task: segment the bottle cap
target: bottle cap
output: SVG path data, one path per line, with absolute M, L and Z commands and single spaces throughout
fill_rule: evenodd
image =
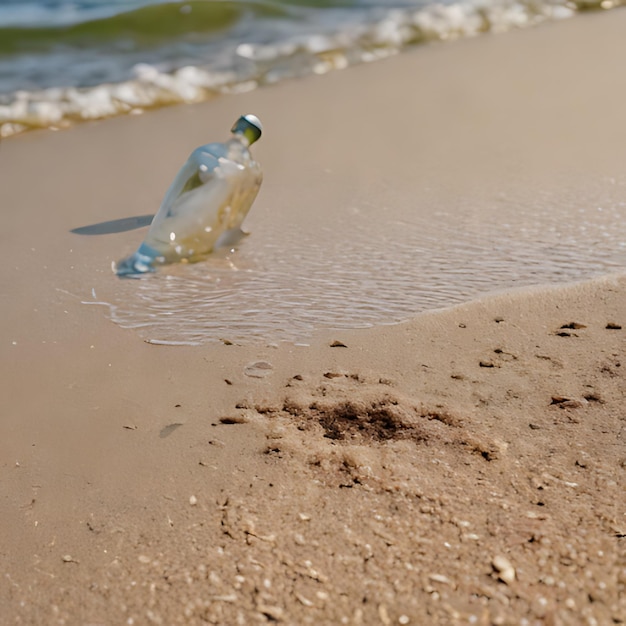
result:
M 251 144 L 260 138 L 262 131 L 262 124 L 257 116 L 250 114 L 242 116 L 236 121 L 231 130 L 232 133 L 241 133 L 248 139 L 248 143 Z

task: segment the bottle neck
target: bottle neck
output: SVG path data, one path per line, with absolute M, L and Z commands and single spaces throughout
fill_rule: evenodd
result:
M 235 138 L 242 143 L 246 147 L 248 147 L 254 142 L 249 131 L 243 131 L 238 131 L 233 133 L 233 138 Z

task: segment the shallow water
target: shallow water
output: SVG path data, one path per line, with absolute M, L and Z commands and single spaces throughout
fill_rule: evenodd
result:
M 566 194 L 533 189 L 526 194 L 460 202 L 448 209 L 422 207 L 418 214 L 412 207 L 393 206 L 382 210 L 364 198 L 329 222 L 312 223 L 306 232 L 289 223 L 278 225 L 259 212 L 252 221 L 252 233 L 234 253 L 224 253 L 199 264 L 171 266 L 143 280 L 120 281 L 114 298 L 105 304 L 112 320 L 124 328 L 134 328 L 147 342 L 196 345 L 218 340 L 243 343 L 307 342 L 315 330 L 322 328 L 345 329 L 397 323 L 422 312 L 454 305 L 494 291 L 533 285 L 578 281 L 626 268 L 626 181 L 603 181 L 591 191 L 572 190 Z

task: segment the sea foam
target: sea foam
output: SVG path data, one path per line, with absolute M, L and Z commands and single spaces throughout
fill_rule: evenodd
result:
M 219 70 L 213 65 L 188 65 L 167 72 L 151 64 L 139 63 L 132 68 L 132 79 L 89 87 L 56 87 L 33 91 L 21 90 L 0 97 L 0 137 L 6 137 L 34 128 L 60 129 L 81 121 L 99 119 L 125 114 L 140 114 L 148 109 L 172 104 L 200 102 L 220 95 L 251 90 L 258 86 L 312 73 L 319 74 L 387 57 L 415 44 L 474 36 L 488 32 L 500 33 L 512 29 L 525 27 L 549 20 L 570 18 L 580 9 L 597 8 L 609 9 L 621 4 L 624 0 L 578 0 L 574 3 L 564 0 L 498 0 L 494 2 L 474 1 L 446 4 L 433 4 L 420 8 L 389 10 L 372 22 L 348 22 L 335 32 L 292 34 L 271 43 L 258 43 L 242 41 L 225 43 Z

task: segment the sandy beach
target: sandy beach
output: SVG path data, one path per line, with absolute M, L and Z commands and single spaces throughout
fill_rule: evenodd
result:
M 340 244 L 352 231 L 332 226 L 347 211 L 371 211 L 373 230 L 413 207 L 477 206 L 475 219 L 516 220 L 540 189 L 547 214 L 566 229 L 571 216 L 599 196 L 618 207 L 600 226 L 619 234 L 626 198 L 626 86 L 620 61 L 626 52 L 626 10 L 614 10 L 504 35 L 426 46 L 390 59 L 208 102 L 93 123 L 58 132 L 31 132 L 0 143 L 2 230 L 0 362 L 5 402 L 0 421 L 0 561 L 0 624 L 358 624 L 601 625 L 626 623 L 626 408 L 626 276 L 617 256 L 609 256 L 602 276 L 581 266 L 579 284 L 528 287 L 492 294 L 452 308 L 422 312 L 399 324 L 337 331 L 320 325 L 294 342 L 211 341 L 198 346 L 150 345 L 147 334 L 112 323 L 105 307 L 84 305 L 93 296 L 114 303 L 133 297 L 134 281 L 120 282 L 110 264 L 136 248 L 145 229 L 81 236 L 76 229 L 153 214 L 180 161 L 198 144 L 221 136 L 240 112 L 259 114 L 267 131 L 253 151 L 265 170 L 265 183 L 248 220 L 247 251 L 267 237 L 293 242 L 301 231 L 312 242 L 320 222 L 330 229 L 337 254 L 328 264 L 350 264 Z M 293 310 L 310 305 L 294 286 Z M 436 240 L 445 257 L 447 232 Z M 499 259 L 491 247 L 476 253 Z M 394 242 L 380 241 L 392 257 Z

